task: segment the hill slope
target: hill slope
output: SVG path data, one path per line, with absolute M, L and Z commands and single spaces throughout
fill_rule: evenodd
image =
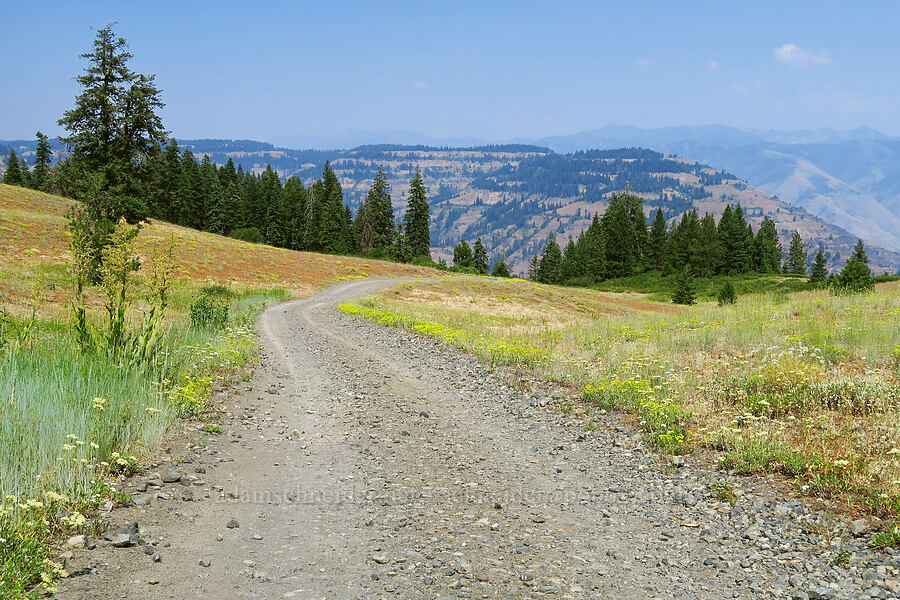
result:
M 849 131 L 822 130 L 789 132 L 769 131 L 745 131 L 724 126 L 674 127 L 651 129 L 617 126 L 609 126 L 573 135 L 545 138 L 539 142 L 562 153 L 592 148 L 611 148 L 634 145 L 644 145 L 725 168 L 764 191 L 846 229 L 856 235 L 900 252 L 900 140 L 866 128 Z
M 222 165 L 230 158 L 248 170 L 260 173 L 269 163 L 284 177 L 296 175 L 308 184 L 321 175 L 323 163 L 329 159 L 344 188 L 345 200 L 357 208 L 379 166 L 385 167 L 393 190 L 394 205 L 399 214 L 406 206 L 405 192 L 416 165 L 423 168 L 432 208 L 432 244 L 435 257 L 449 258 L 457 240 L 481 236 L 495 258 L 504 252 L 517 271 L 524 272 L 532 254 L 537 252 L 549 234 L 556 233 L 563 243 L 586 227 L 593 212 L 603 212 L 608 196 L 629 186 L 644 198 L 648 213 L 660 207 L 671 220 L 693 207 L 719 215 L 727 203 L 739 202 L 746 208 L 752 223 L 757 227 L 765 213 L 775 220 L 785 246 L 795 228 L 804 236 L 811 254 L 820 243 L 830 256 L 833 269 L 841 266 L 859 236 L 867 241 L 874 270 L 896 272 L 900 266 L 900 253 L 883 246 L 891 246 L 895 207 L 882 205 L 807 159 L 800 163 L 779 150 L 758 149 L 753 134 L 723 127 L 654 129 L 612 128 L 566 138 L 548 140 L 559 146 L 595 143 L 602 145 L 633 138 L 688 156 L 707 154 L 721 160 L 716 165 L 735 165 L 767 189 L 762 191 L 724 170 L 638 148 L 558 154 L 543 146 L 515 144 L 454 148 L 388 145 L 363 146 L 348 150 L 292 150 L 250 140 L 183 140 L 178 143 Z M 839 153 L 829 163 L 832 172 L 844 163 L 846 174 L 860 171 L 866 159 L 841 163 Z M 833 137 L 809 134 L 803 138 L 832 149 Z M 865 141 L 851 139 L 844 144 L 888 144 L 880 139 Z M 726 140 L 731 151 L 708 145 L 715 139 Z M 796 144 L 777 142 L 795 154 L 802 148 Z M 830 220 L 848 224 L 855 233 L 831 224 Z M 892 179 L 884 178 L 878 185 L 890 189 Z M 834 202 L 835 195 L 841 195 L 842 203 Z
M 455 148 L 383 145 L 333 151 L 300 151 L 278 148 L 262 142 L 218 140 L 187 140 L 181 143 L 198 155 L 209 154 L 212 161 L 223 163 L 230 157 L 246 169 L 261 170 L 269 163 L 284 176 L 296 175 L 308 183 L 320 176 L 323 162 L 329 159 L 343 186 L 346 201 L 356 207 L 368 189 L 379 165 L 386 169 L 393 191 L 394 207 L 400 212 L 405 206 L 408 183 L 417 165 L 424 170 L 432 211 L 432 244 L 435 257 L 450 258 L 453 246 L 462 236 L 470 240 L 480 235 L 494 256 L 505 253 L 517 270 L 522 272 L 550 233 L 556 233 L 562 242 L 586 228 L 593 212 L 603 212 L 608 196 L 629 186 L 644 198 L 648 214 L 660 207 L 671 220 L 693 207 L 720 215 L 726 204 L 740 202 L 747 210 L 750 221 L 757 227 L 765 213 L 775 220 L 785 246 L 795 228 L 807 241 L 811 252 L 821 243 L 839 266 L 850 253 L 858 237 L 798 207 L 770 196 L 724 170 L 638 148 L 558 154 L 544 147 L 518 144 Z M 900 267 L 900 254 L 875 245 L 867 237 L 873 269 L 894 272 Z
M 176 242 L 178 276 L 200 281 L 223 283 L 236 283 L 287 288 L 297 295 L 305 295 L 342 280 L 371 276 L 390 277 L 413 277 L 435 273 L 431 270 L 402 264 L 286 250 L 245 242 L 160 222 L 153 222 L 143 228 L 138 239 L 139 252 L 144 253 L 155 240 L 175 236 Z M 71 291 L 42 284 L 42 273 L 61 268 L 69 257 L 65 212 L 73 202 L 60 197 L 6 185 L 0 184 L 0 273 L 0 308 L 28 303 L 30 294 L 40 293 L 42 304 L 59 304 L 71 296 Z

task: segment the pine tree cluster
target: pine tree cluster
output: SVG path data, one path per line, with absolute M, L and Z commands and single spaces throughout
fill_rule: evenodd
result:
M 626 277 L 649 271 L 656 271 L 664 274 L 681 273 L 689 266 L 693 275 L 704 277 L 750 273 L 772 274 L 781 272 L 782 250 L 774 222 L 766 216 L 755 235 L 740 205 L 726 207 L 718 223 L 712 214 L 706 213 L 701 219 L 696 209 L 685 211 L 680 220 L 668 225 L 661 210 L 657 211 L 649 227 L 643 211 L 642 197 L 626 192 L 612 196 L 602 217 L 595 215 L 591 225 L 561 251 L 553 235 L 546 241 L 541 254 L 533 257 L 529 270 L 529 278 L 545 283 L 558 284 L 589 285 L 611 278 Z M 800 253 L 796 253 L 796 263 L 800 263 Z

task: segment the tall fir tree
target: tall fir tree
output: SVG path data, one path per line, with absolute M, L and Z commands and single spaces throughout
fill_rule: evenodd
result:
M 394 218 L 390 195 L 391 191 L 386 175 L 383 169 L 379 167 L 372 184 L 357 215 L 357 234 L 361 252 L 366 253 L 374 249 L 384 251 L 391 245 L 394 229 Z
M 236 183 L 232 180 L 223 192 L 222 199 L 221 222 L 221 230 L 224 235 L 230 235 L 235 231 L 243 227 L 244 222 L 243 211 L 243 204 L 240 192 Z
M 528 279 L 532 281 L 538 281 L 538 275 L 540 264 L 540 257 L 538 254 L 534 254 L 531 259 L 529 265 L 528 269 L 527 274 Z
M 97 31 L 92 51 L 80 56 L 89 62 L 83 74 L 76 78 L 81 90 L 75 101 L 75 107 L 65 112 L 58 122 L 69 134 L 59 139 L 71 148 L 70 160 L 75 161 L 88 172 L 100 174 L 101 192 L 110 193 L 114 201 L 104 202 L 105 219 L 115 222 L 122 216 L 130 222 L 138 222 L 147 216 L 146 200 L 140 197 L 142 188 L 140 163 L 150 154 L 153 145 L 164 143 L 166 134 L 157 111 L 164 106 L 160 98 L 161 91 L 155 85 L 154 77 L 133 73 L 127 63 L 133 57 L 127 50 L 127 42 L 112 31 L 112 23 Z
M 49 184 L 50 168 L 52 157 L 52 147 L 46 135 L 39 131 L 36 133 L 37 143 L 35 160 L 35 164 L 32 181 L 32 187 L 37 190 L 42 191 L 47 191 Z
M 471 248 L 465 239 L 461 239 L 459 243 L 454 247 L 453 254 L 453 267 L 466 268 L 472 267 L 472 261 L 473 257 Z
M 319 231 L 319 249 L 325 253 L 342 254 L 347 252 L 347 242 L 345 238 L 346 228 L 342 186 L 328 161 L 326 161 L 323 172 L 322 182 L 323 197 L 321 203 L 321 219 Z
M 19 160 L 14 150 L 11 150 L 6 162 L 6 170 L 3 177 L 3 184 L 19 186 L 22 184 L 22 176 L 21 174 Z
M 307 194 L 302 182 L 299 178 L 292 176 L 285 183 L 282 194 L 283 214 L 286 221 L 286 247 L 296 250 L 303 249 L 305 226 Z
M 549 284 L 557 284 L 561 283 L 561 269 L 563 256 L 558 244 L 554 236 L 550 236 L 545 244 L 537 269 L 536 276 L 536 280 L 542 283 Z
M 487 274 L 489 269 L 489 257 L 485 247 L 480 237 L 476 239 L 476 240 L 473 246 L 472 267 L 480 274 Z
M 576 255 L 582 265 L 577 269 L 578 277 L 582 277 L 589 282 L 599 282 L 607 277 L 604 231 L 599 216 L 595 214 L 589 227 L 580 235 L 576 244 Z
M 714 216 L 707 212 L 700 221 L 699 235 L 695 257 L 696 268 L 699 276 L 704 277 L 710 277 L 714 275 L 720 270 L 722 261 L 722 248 Z
M 411 181 L 408 196 L 408 207 L 404 219 L 406 242 L 411 258 L 430 257 L 430 224 L 429 207 L 427 199 L 427 193 L 421 171 L 417 166 L 414 177 Z
M 807 257 L 805 249 L 805 244 L 799 232 L 795 230 L 791 239 L 785 263 L 785 272 L 798 275 L 805 275 L 807 271 Z
M 32 187 L 32 176 L 31 171 L 28 165 L 25 156 L 19 158 L 19 168 L 21 181 L 20 186 L 28 188 Z
M 767 216 L 765 216 L 755 238 L 754 243 L 753 262 L 752 267 L 757 273 L 768 274 L 779 273 L 782 253 L 782 247 L 778 238 L 778 233 L 774 221 Z
M 643 210 L 642 197 L 626 192 L 612 195 L 609 204 L 600 221 L 602 228 L 604 242 L 606 269 L 610 277 L 620 277 L 629 276 L 639 272 L 644 263 L 644 257 L 647 238 L 647 225 Z
M 873 291 L 875 284 L 869 264 L 869 260 L 862 240 L 860 238 L 857 243 L 852 254 L 836 279 L 836 288 L 840 291 L 846 293 L 864 293 Z
M 648 270 L 663 271 L 666 265 L 668 233 L 668 227 L 662 209 L 658 209 L 652 223 L 649 234 L 647 249 L 647 262 L 646 266 Z
M 820 245 L 815 257 L 809 279 L 810 283 L 820 285 L 826 282 L 828 278 L 827 261 L 825 255 L 824 250 Z
M 696 301 L 696 292 L 692 269 L 689 263 L 679 270 L 675 283 L 675 289 L 672 299 L 673 303 L 687 305 L 693 305 Z
M 560 280 L 564 282 L 575 280 L 583 274 L 583 266 L 579 250 L 574 240 L 570 237 L 564 251 L 560 269 Z

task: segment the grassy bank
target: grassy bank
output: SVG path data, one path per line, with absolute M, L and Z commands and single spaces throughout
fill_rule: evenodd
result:
M 287 298 L 284 289 L 206 287 L 184 280 L 175 287 L 157 355 L 151 364 L 129 364 L 104 352 L 84 353 L 77 348 L 64 315 L 45 319 L 4 315 L 0 319 L 0 451 L 3 462 L 0 486 L 0 597 L 34 597 L 42 590 L 53 590 L 53 581 L 65 572 L 49 543 L 55 537 L 80 533 L 100 533 L 94 520 L 98 508 L 108 501 L 119 503 L 130 501 L 106 484 L 110 476 L 140 470 L 141 461 L 154 451 L 176 418 L 198 416 L 210 409 L 211 392 L 217 381 L 226 380 L 255 359 L 254 316 L 267 304 Z M 188 313 L 192 302 L 212 289 L 230 315 L 222 327 L 193 327 Z
M 747 295 L 734 306 L 719 307 L 711 303 L 679 308 L 637 300 L 632 296 L 539 285 L 528 282 L 449 277 L 393 288 L 345 310 L 375 321 L 432 335 L 476 353 L 494 364 L 525 364 L 547 378 L 579 388 L 589 410 L 583 417 L 589 427 L 593 413 L 618 407 L 633 412 L 650 445 L 665 453 L 685 453 L 700 449 L 713 451 L 721 466 L 741 472 L 778 472 L 795 479 L 806 493 L 830 497 L 850 508 L 892 518 L 900 517 L 900 288 L 887 283 L 868 296 L 834 297 L 823 291 Z

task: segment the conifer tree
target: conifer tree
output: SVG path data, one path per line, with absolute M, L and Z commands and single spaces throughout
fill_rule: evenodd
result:
M 282 188 L 279 176 L 268 163 L 266 169 L 260 178 L 261 205 L 265 210 L 263 223 L 266 243 L 274 246 L 285 247 L 288 236 L 287 227 L 289 223 L 285 214 L 282 198 Z
M 22 183 L 22 178 L 18 158 L 14 150 L 11 150 L 6 165 L 6 170 L 3 177 L 3 184 L 12 185 L 20 186 Z
M 573 239 L 569 238 L 568 242 L 564 251 L 560 269 L 560 279 L 564 282 L 576 279 L 582 275 L 583 267 L 578 247 Z
M 662 271 L 666 265 L 668 229 L 665 218 L 661 209 L 658 209 L 653 220 L 650 230 L 649 235 L 647 251 L 647 268 L 650 270 Z
M 606 269 L 610 277 L 622 277 L 632 275 L 638 272 L 644 263 L 645 248 L 647 240 L 647 225 L 643 210 L 642 198 L 627 192 L 612 195 L 609 204 L 601 219 L 604 243 Z
M 714 216 L 707 212 L 700 221 L 697 245 L 694 258 L 698 274 L 703 277 L 710 277 L 714 275 L 720 270 L 722 261 L 722 248 Z
M 673 270 L 681 270 L 686 265 L 691 265 L 696 269 L 699 262 L 699 256 L 700 250 L 699 243 L 701 227 L 700 220 L 696 209 L 692 209 L 685 212 L 680 222 L 672 231 L 668 248 L 669 255 Z
M 807 270 L 807 256 L 805 250 L 805 245 L 798 231 L 795 230 L 790 243 L 785 264 L 785 272 L 792 274 L 806 274 Z
M 737 300 L 737 294 L 731 280 L 727 280 L 721 289 L 718 295 L 718 305 L 721 306 L 735 304 Z
M 411 258 L 424 257 L 430 256 L 429 206 L 427 199 L 427 194 L 422 174 L 419 168 L 416 168 L 415 175 L 411 181 L 408 196 L 408 207 L 404 217 L 406 244 Z
M 495 262 L 491 270 L 491 276 L 496 277 L 502 277 L 507 278 L 511 277 L 511 271 L 505 259 L 505 255 L 504 255 L 496 262 Z
M 859 239 L 851 256 L 836 279 L 836 286 L 839 291 L 845 293 L 861 293 L 870 292 L 874 287 L 875 283 L 869 265 L 868 257 L 864 247 L 863 241 Z
M 579 276 L 591 282 L 599 282 L 607 277 L 604 233 L 599 217 L 595 214 L 589 227 L 580 235 L 576 245 L 576 255 L 581 265 L 577 270 Z
M 286 223 L 286 247 L 297 250 L 304 248 L 303 244 L 304 238 L 307 194 L 300 179 L 292 176 L 285 183 L 282 194 L 283 212 Z
M 185 149 L 179 161 L 180 168 L 175 190 L 175 203 L 176 209 L 174 217 L 174 222 L 180 225 L 195 227 L 199 219 L 196 215 L 200 191 L 197 185 L 199 178 L 199 172 L 195 173 L 198 167 L 190 149 Z
M 19 167 L 21 183 L 19 184 L 23 187 L 29 188 L 32 187 L 32 175 L 29 167 L 28 166 L 27 161 L 25 157 L 19 157 Z
M 392 244 L 389 251 L 389 255 L 394 261 L 405 262 L 411 259 L 404 229 L 401 222 L 397 220 L 395 227 Z
M 52 156 L 52 148 L 46 135 L 39 131 L 36 134 L 37 140 L 37 144 L 34 170 L 32 184 L 32 188 L 42 191 L 46 191 L 49 183 L 50 167 Z
M 778 234 L 774 221 L 767 216 L 763 220 L 762 224 L 754 239 L 753 269 L 758 273 L 766 274 L 779 273 L 782 252 L 782 248 L 778 238 Z
M 752 248 L 748 243 L 748 226 L 740 204 L 737 204 L 736 208 L 727 205 L 719 222 L 718 231 L 723 253 L 721 272 L 725 274 L 737 274 L 746 272 L 749 268 Z
M 454 247 L 453 256 L 453 267 L 466 268 L 472 267 L 473 256 L 471 247 L 469 245 L 464 239 L 461 239 L 459 243 Z
M 222 197 L 221 224 L 221 232 L 225 235 L 231 235 L 234 231 L 243 227 L 244 222 L 243 211 L 243 205 L 240 192 L 235 182 L 232 181 L 224 191 Z
M 675 282 L 675 289 L 672 299 L 673 303 L 687 305 L 691 305 L 695 303 L 696 299 L 696 293 L 692 269 L 690 265 L 688 264 L 678 272 Z
M 472 266 L 479 274 L 487 274 L 489 269 L 489 257 L 480 237 L 476 239 L 473 247 Z
M 127 66 L 132 56 L 127 50 L 127 42 L 112 31 L 112 23 L 97 31 L 92 51 L 80 56 L 89 62 L 83 74 L 76 79 L 82 89 L 75 101 L 75 107 L 65 112 L 58 122 L 70 135 L 59 138 L 73 150 L 69 160 L 77 161 L 87 172 L 101 174 L 99 181 L 103 192 L 112 192 L 114 201 L 109 203 L 104 217 L 116 223 L 121 216 L 131 222 L 137 222 L 146 217 L 146 203 L 139 198 L 141 187 L 139 165 L 150 153 L 154 145 L 164 143 L 166 133 L 156 112 L 164 106 L 160 98 L 161 91 L 155 86 L 154 76 L 135 74 Z
M 336 175 L 331 167 L 330 162 L 326 161 L 323 172 L 322 183 L 323 196 L 320 204 L 319 249 L 325 253 L 340 254 L 347 252 L 347 246 L 345 236 L 346 228 L 342 189 Z
M 538 254 L 534 254 L 531 259 L 529 265 L 527 276 L 529 280 L 534 281 L 538 281 L 538 274 L 540 266 L 540 258 Z
M 357 239 L 357 233 L 352 210 L 349 205 L 344 205 L 344 220 L 343 235 L 346 246 L 344 252 L 352 255 L 359 253 L 359 245 Z
M 821 284 L 827 281 L 828 276 L 827 265 L 827 261 L 825 256 L 824 249 L 820 246 L 816 254 L 810 275 L 809 282 L 815 284 Z
M 540 259 L 538 264 L 536 276 L 537 281 L 547 284 L 557 284 L 561 282 L 561 275 L 562 253 L 554 236 L 550 236 L 545 245 Z
M 390 245 L 394 230 L 394 218 L 390 195 L 390 186 L 383 168 L 379 168 L 377 173 L 362 205 L 357 213 L 356 224 L 357 236 L 361 252 L 366 253 L 373 249 L 386 250 Z

